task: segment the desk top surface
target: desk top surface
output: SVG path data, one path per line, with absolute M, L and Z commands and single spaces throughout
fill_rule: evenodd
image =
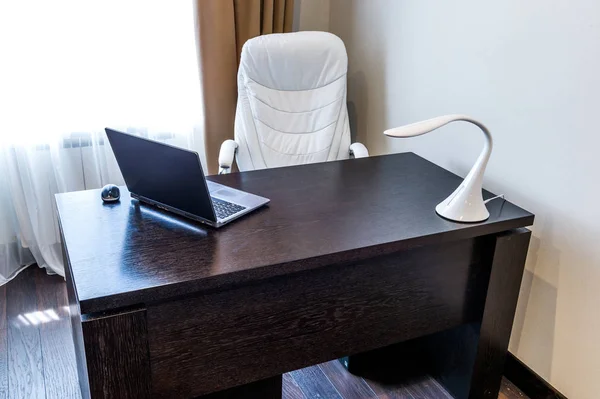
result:
M 103 205 L 98 189 L 57 195 L 57 205 L 72 276 L 80 303 L 82 314 L 107 311 L 201 291 L 315 268 L 330 264 L 362 259 L 418 246 L 474 237 L 531 225 L 534 218 L 532 214 L 507 201 L 497 200 L 489 202 L 490 219 L 482 223 L 460 224 L 440 218 L 434 211 L 435 206 L 455 189 L 462 179 L 411 152 L 342 161 L 263 170 L 208 177 L 214 181 L 270 198 L 270 204 L 218 230 L 132 201 L 124 189 L 120 203 Z M 484 198 L 492 197 L 492 193 L 484 192 Z

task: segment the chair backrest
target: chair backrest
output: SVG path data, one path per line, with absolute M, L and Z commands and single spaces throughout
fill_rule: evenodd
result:
M 346 102 L 347 92 L 347 53 L 342 40 L 333 34 L 324 32 L 298 32 L 294 33 L 264 35 L 248 40 L 243 47 L 238 75 L 238 98 L 235 122 L 235 140 L 238 144 L 237 165 L 241 171 L 349 158 L 350 133 Z

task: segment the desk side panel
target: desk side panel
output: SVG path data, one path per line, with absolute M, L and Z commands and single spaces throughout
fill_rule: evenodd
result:
M 59 226 L 61 237 L 61 246 L 65 272 L 65 276 L 70 317 L 71 326 L 78 376 L 79 385 L 82 398 L 86 399 L 90 398 L 90 394 L 83 337 L 80 308 L 79 303 L 72 276 L 71 266 L 65 244 L 62 227 L 59 216 Z
M 489 274 L 489 262 L 484 262 L 486 238 L 478 238 L 400 252 L 350 264 L 334 265 L 320 269 L 266 280 L 242 287 L 232 288 L 182 300 L 147 306 L 148 334 L 153 382 L 153 394 L 158 397 L 181 398 L 201 395 L 262 379 L 314 364 L 444 330 L 481 317 L 480 297 L 486 293 L 478 289 L 477 281 Z
M 92 398 L 106 398 L 139 399 L 151 397 L 151 380 L 146 329 L 146 309 L 139 309 L 117 314 L 94 318 L 84 317 L 82 327 L 88 371 L 90 376 L 89 385 Z
M 522 228 L 500 234 L 496 237 L 494 251 L 492 267 L 481 326 L 480 337 L 477 347 L 477 355 L 474 366 L 469 398 L 474 399 L 480 398 L 493 399 L 498 397 L 504 366 L 514 319 L 532 231 Z
M 433 375 L 456 399 L 496 399 L 500 389 L 505 359 L 512 327 L 531 234 L 528 229 L 514 229 L 494 236 L 492 244 L 489 248 L 490 276 L 480 281 L 479 288 L 484 290 L 479 302 L 484 306 L 480 320 L 451 329 L 356 356 L 352 356 L 350 360 L 351 371 L 370 378 L 390 375 L 405 375 L 412 370 L 419 369 L 420 373 Z

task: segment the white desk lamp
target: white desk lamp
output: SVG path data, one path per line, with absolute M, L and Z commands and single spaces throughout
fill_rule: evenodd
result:
M 493 144 L 491 135 L 487 128 L 480 122 L 465 115 L 447 115 L 387 130 L 383 134 L 392 137 L 407 138 L 422 135 L 455 121 L 466 121 L 474 124 L 482 130 L 485 136 L 484 147 L 473 167 L 458 188 L 443 201 L 436 206 L 435 210 L 441 216 L 452 221 L 463 222 L 480 222 L 489 218 L 489 213 L 485 205 L 482 194 L 482 181 L 486 166 L 491 154 Z

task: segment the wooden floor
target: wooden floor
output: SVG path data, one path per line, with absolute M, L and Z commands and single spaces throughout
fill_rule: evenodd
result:
M 64 280 L 58 276 L 47 276 L 43 270 L 33 266 L 24 271 L 7 285 L 0 287 L 0 399 L 29 398 L 67 399 L 80 397 L 77 378 Z M 283 382 L 283 397 L 287 399 L 339 398 L 409 398 L 413 399 L 428 398 L 452 398 L 432 377 L 424 376 L 390 385 L 386 385 L 354 376 L 345 371 L 339 362 L 333 361 L 285 374 Z M 505 378 L 499 398 L 504 399 L 527 398 Z

